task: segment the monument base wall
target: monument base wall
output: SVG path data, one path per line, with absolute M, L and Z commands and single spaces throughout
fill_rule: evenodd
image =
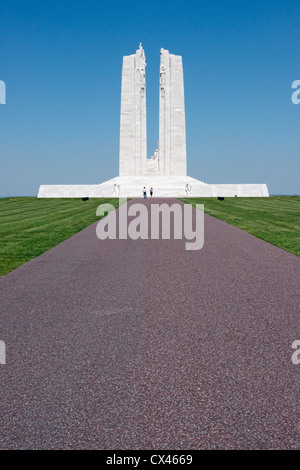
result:
M 97 198 L 114 197 L 126 197 L 130 198 L 143 196 L 143 188 L 146 187 L 148 196 L 151 186 L 153 189 L 153 196 L 156 197 L 269 197 L 268 189 L 266 184 L 207 184 L 191 177 L 161 176 L 148 176 L 117 177 L 100 184 L 84 185 L 41 185 L 38 194 L 38 198 L 72 198 L 93 197 Z

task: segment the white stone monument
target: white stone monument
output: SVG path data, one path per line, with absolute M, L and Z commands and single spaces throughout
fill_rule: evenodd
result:
M 186 176 L 187 167 L 186 160 L 186 144 L 185 121 L 184 89 L 182 60 L 181 56 L 170 54 L 168 50 L 161 49 L 160 56 L 160 79 L 159 102 L 159 162 L 160 174 L 167 176 Z
M 119 176 L 100 184 L 95 185 L 41 185 L 37 197 L 142 197 L 144 186 L 149 191 L 151 186 L 154 190 L 154 197 L 219 197 L 265 197 L 269 196 L 266 184 L 208 184 L 187 176 L 184 88 L 182 60 L 181 56 L 170 54 L 168 50 L 161 49 L 160 54 L 159 113 L 159 140 L 158 147 L 151 158 L 147 159 L 146 112 L 146 80 L 145 75 L 146 61 L 144 51 L 141 44 L 135 54 L 123 57 L 120 128 L 119 167 Z
M 120 177 L 133 176 L 140 175 L 145 173 L 147 153 L 146 124 L 146 94 L 145 71 L 146 64 L 144 51 L 140 43 L 139 50 L 133 55 L 123 57 L 121 104 L 120 131 L 119 172 Z

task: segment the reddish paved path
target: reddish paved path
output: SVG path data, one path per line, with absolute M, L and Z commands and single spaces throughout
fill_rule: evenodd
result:
M 292 341 L 300 338 L 299 293 L 299 258 L 253 237 L 245 232 L 205 215 L 205 247 L 197 252 L 184 251 L 183 241 L 130 241 L 99 241 L 95 234 L 95 224 L 36 259 L 1 279 L 0 339 L 7 343 L 7 365 L 0 365 L 0 448 L 45 449 L 163 449 L 300 448 L 300 366 L 291 364 Z

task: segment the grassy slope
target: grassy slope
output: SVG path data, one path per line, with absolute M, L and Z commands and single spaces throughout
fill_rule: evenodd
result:
M 20 197 L 16 198 L 10 198 L 0 199 L 0 276 L 4 275 L 53 247 L 99 219 L 96 215 L 96 209 L 104 200 L 98 199 L 94 199 L 84 202 L 80 199 L 41 199 L 26 197 Z M 116 208 L 120 200 L 116 199 L 109 200 L 105 199 L 105 202 L 111 202 Z
M 300 256 L 300 197 L 294 196 L 274 196 L 269 198 L 227 198 L 223 201 L 219 201 L 215 198 L 187 198 L 182 200 L 189 203 L 202 203 L 205 207 L 205 212 L 219 219 L 223 220 L 244 230 L 264 240 L 285 250 Z

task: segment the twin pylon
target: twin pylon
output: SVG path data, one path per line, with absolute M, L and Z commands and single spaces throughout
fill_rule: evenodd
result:
M 171 54 L 167 50 L 161 49 L 160 54 L 159 108 L 159 145 L 153 157 L 147 159 L 146 101 L 146 80 L 145 76 L 146 64 L 145 53 L 141 44 L 135 54 L 123 57 L 121 102 L 120 137 L 120 176 L 140 176 L 144 175 L 163 176 L 186 176 L 186 143 L 185 120 L 184 90 L 182 57 Z

